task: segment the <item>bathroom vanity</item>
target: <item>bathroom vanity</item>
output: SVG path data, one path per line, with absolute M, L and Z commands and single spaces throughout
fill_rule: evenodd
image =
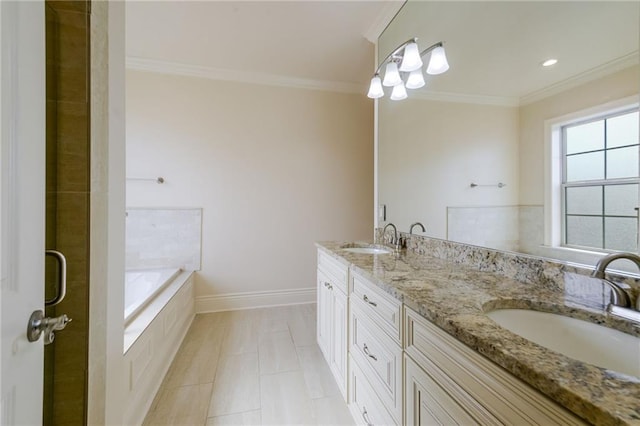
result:
M 400 254 L 345 250 L 356 245 L 336 242 L 318 242 L 318 341 L 357 423 L 374 425 L 401 424 L 640 424 L 640 378 L 580 361 L 532 342 L 498 325 L 486 313 L 501 309 L 516 308 L 548 312 L 605 325 L 640 339 L 640 329 L 629 322 L 607 315 L 604 309 L 609 292 L 591 278 L 574 270 L 534 259 L 505 259 L 498 252 L 461 246 L 462 258 L 446 259 L 424 255 L 417 246 Z M 485 261 L 499 266 L 500 272 L 481 266 Z M 445 246 L 431 252 L 445 251 L 456 243 L 442 242 Z M 426 244 L 439 244 L 439 240 L 425 239 Z M 533 269 L 539 280 L 530 279 Z

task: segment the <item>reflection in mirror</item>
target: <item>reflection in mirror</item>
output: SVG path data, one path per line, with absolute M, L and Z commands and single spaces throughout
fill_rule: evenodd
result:
M 636 2 L 422 2 L 408 1 L 378 40 L 378 58 L 383 58 L 402 41 L 416 36 L 421 47 L 443 40 L 451 69 L 435 78 L 425 74 L 426 86 L 409 92 L 406 100 L 393 101 L 387 96 L 378 100 L 378 198 L 379 226 L 392 221 L 400 231 L 408 232 L 410 224 L 420 220 L 426 227 L 428 236 L 488 247 L 593 264 L 594 252 L 606 250 L 638 251 L 638 147 L 639 39 L 640 5 Z M 553 66 L 541 65 L 549 59 L 558 60 Z

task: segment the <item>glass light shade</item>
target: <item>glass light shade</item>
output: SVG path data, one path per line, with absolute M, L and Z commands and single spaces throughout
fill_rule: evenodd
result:
M 395 86 L 402 82 L 398 69 L 396 62 L 391 62 L 386 65 L 385 74 L 382 84 L 388 87 Z
M 407 80 L 406 87 L 408 89 L 417 89 L 422 87 L 426 84 L 422 73 L 422 69 L 420 68 L 411 72 Z
M 369 98 L 376 99 L 384 96 L 384 93 L 381 80 L 379 76 L 375 75 L 371 80 L 370 87 L 367 95 Z
M 426 72 L 431 75 L 435 75 L 440 74 L 445 72 L 449 69 L 449 65 L 446 57 L 444 48 L 441 45 L 432 51 L 428 67 Z
M 408 97 L 407 92 L 405 88 L 404 83 L 401 82 L 401 83 L 395 86 L 394 87 L 392 93 L 390 97 L 391 100 L 402 100 L 407 98 Z
M 405 72 L 409 72 L 413 71 L 422 67 L 423 65 L 417 43 L 413 42 L 405 47 L 402 61 L 399 70 Z

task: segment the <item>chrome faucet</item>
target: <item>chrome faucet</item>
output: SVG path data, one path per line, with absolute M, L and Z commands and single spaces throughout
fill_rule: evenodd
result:
M 389 242 L 393 245 L 398 245 L 398 235 L 396 226 L 392 223 L 390 222 L 384 227 L 383 232 L 383 242 L 388 227 L 392 227 L 394 232 L 394 235 L 391 241 Z
M 409 234 L 412 235 L 413 229 L 415 226 L 419 226 L 420 227 L 422 232 L 426 232 L 426 230 L 424 226 L 419 222 L 415 222 L 410 226 L 410 230 Z
M 592 274 L 593 277 L 601 279 L 603 283 L 609 286 L 612 291 L 611 303 L 608 308 L 608 312 L 629 319 L 640 322 L 640 296 L 636 299 L 635 310 L 632 306 L 630 299 L 626 292 L 620 285 L 606 279 L 605 276 L 605 271 L 609 264 L 615 260 L 624 259 L 632 261 L 640 268 L 640 258 L 637 254 L 624 252 L 610 254 L 603 257 L 598 261 Z

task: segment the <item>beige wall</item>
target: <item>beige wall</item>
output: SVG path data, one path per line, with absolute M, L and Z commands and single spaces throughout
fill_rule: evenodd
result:
M 200 296 L 247 292 L 310 288 L 315 286 L 315 240 L 371 239 L 373 223 L 370 212 L 373 204 L 373 103 L 362 94 L 346 94 L 201 79 L 128 70 L 127 75 L 127 176 L 165 177 L 166 184 L 131 181 L 127 182 L 127 206 L 132 207 L 203 207 L 202 269 L 197 278 L 196 294 Z
M 516 107 L 481 105 L 425 100 L 410 98 L 401 102 L 382 100 L 380 104 L 378 189 L 379 193 L 378 204 L 387 206 L 387 222 L 393 222 L 401 231 L 408 232 L 411 223 L 421 221 L 427 229 L 427 235 L 439 238 L 447 238 L 447 207 L 474 206 L 505 206 L 518 204 L 518 112 Z M 479 184 L 495 184 L 502 182 L 507 184 L 505 188 L 490 187 L 469 188 L 472 182 Z
M 544 136 L 545 120 L 551 119 L 631 96 L 637 96 L 640 90 L 640 66 L 635 66 L 582 85 L 520 108 L 520 205 L 540 205 L 544 203 L 544 175 L 545 171 L 544 154 L 545 134 Z

